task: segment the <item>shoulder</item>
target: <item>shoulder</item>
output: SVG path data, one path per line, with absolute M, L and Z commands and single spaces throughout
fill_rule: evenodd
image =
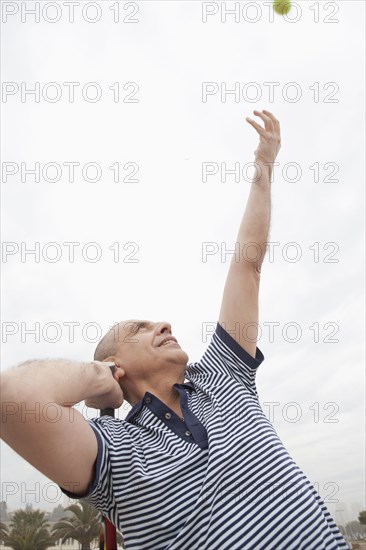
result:
M 198 362 L 190 363 L 187 367 L 187 377 L 192 381 L 196 380 L 213 379 L 218 380 L 223 377 L 237 382 L 256 394 L 255 380 L 257 369 L 264 360 L 264 356 L 261 350 L 257 346 L 255 357 L 249 354 L 224 328 L 218 321 L 212 333 L 208 345 L 201 358 Z
M 102 438 L 107 443 L 117 440 L 131 440 L 135 427 L 124 419 L 115 418 L 108 416 L 102 416 L 89 419 L 87 421 L 94 431 L 98 439 Z

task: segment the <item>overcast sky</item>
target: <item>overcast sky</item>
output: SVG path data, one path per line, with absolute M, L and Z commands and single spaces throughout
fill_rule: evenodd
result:
M 226 2 L 226 8 L 240 8 L 235 15 L 225 15 L 220 2 L 119 2 L 86 2 L 70 5 L 40 2 L 34 16 L 35 2 L 2 2 L 2 241 L 2 371 L 29 358 L 64 358 L 89 361 L 100 336 L 117 321 L 133 318 L 167 321 L 192 362 L 200 359 L 218 317 L 226 275 L 250 188 L 257 134 L 245 120 L 255 109 L 272 111 L 281 122 L 282 144 L 272 186 L 272 215 L 269 239 L 272 244 L 263 264 L 260 293 L 260 334 L 258 346 L 266 358 L 258 370 L 257 383 L 261 403 L 291 455 L 316 487 L 338 522 L 353 518 L 365 507 L 364 498 L 364 264 L 365 6 L 362 1 L 296 3 L 286 18 L 274 14 L 268 2 Z M 54 485 L 3 443 L 1 451 L 2 495 L 12 511 L 28 502 L 47 510 L 64 501 Z M 78 406 L 90 418 L 98 412 Z M 28 172 L 36 167 L 40 177 Z

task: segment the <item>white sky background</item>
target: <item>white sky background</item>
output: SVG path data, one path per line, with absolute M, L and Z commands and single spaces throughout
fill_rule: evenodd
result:
M 232 249 L 246 204 L 253 170 L 238 182 L 230 174 L 224 184 L 219 173 L 202 182 L 202 163 L 252 163 L 259 136 L 245 120 L 255 109 L 272 111 L 281 122 L 282 144 L 272 188 L 272 217 L 269 241 L 278 243 L 271 262 L 268 253 L 263 264 L 260 294 L 260 324 L 262 333 L 257 344 L 266 357 L 257 374 L 257 385 L 263 409 L 270 414 L 269 402 L 276 404 L 273 422 L 288 451 L 314 484 L 338 522 L 352 518 L 364 507 L 364 285 L 364 86 L 365 7 L 362 1 L 332 2 L 298 2 L 298 22 L 295 6 L 286 20 L 276 14 L 270 22 L 271 8 L 258 1 L 258 22 L 253 5 L 236 24 L 233 14 L 221 23 L 220 3 L 210 3 L 219 10 L 202 23 L 202 2 L 137 2 L 136 24 L 121 21 L 133 9 L 120 2 L 120 23 L 113 23 L 112 2 L 100 2 L 101 18 L 96 24 L 86 22 L 76 6 L 74 23 L 69 23 L 69 13 L 63 2 L 58 3 L 61 21 L 51 24 L 41 15 L 39 24 L 29 15 L 21 23 L 21 2 L 2 2 L 20 8 L 2 24 L 2 80 L 32 87 L 57 82 L 63 95 L 56 103 L 28 96 L 23 103 L 19 92 L 2 102 L 2 161 L 27 164 L 56 162 L 63 168 L 61 180 L 53 183 L 28 175 L 23 183 L 19 172 L 2 182 L 2 241 L 32 248 L 38 242 L 41 249 L 48 243 L 57 242 L 63 256 L 55 263 L 17 253 L 2 258 L 2 370 L 31 358 L 60 357 L 90 361 L 97 341 L 97 323 L 103 334 L 116 321 L 132 318 L 171 321 L 174 334 L 193 362 L 200 358 L 208 343 L 203 336 L 205 322 L 216 323 L 231 255 L 221 260 L 220 251 L 202 260 L 202 243 L 209 242 Z M 1 453 L 2 495 L 11 510 L 25 505 L 25 500 L 48 511 L 63 500 L 49 481 L 3 443 Z M 80 167 L 75 169 L 75 181 L 70 183 L 65 162 L 95 163 L 101 167 L 102 177 L 94 184 L 83 179 Z M 202 102 L 202 82 L 225 83 L 229 90 L 239 81 L 241 97 L 212 95 Z M 121 168 L 130 161 L 138 164 L 137 182 L 114 183 L 110 166 L 119 161 Z M 135 103 L 114 102 L 110 86 L 119 81 L 122 99 L 133 89 L 122 90 L 128 81 L 139 84 Z M 103 94 L 97 103 L 85 101 L 80 91 L 88 82 L 97 82 Z M 90 241 L 99 244 L 101 259 L 94 263 L 83 258 L 81 248 Z M 281 252 L 293 241 L 302 254 L 298 262 L 285 261 Z M 74 103 L 69 103 L 66 82 L 78 82 Z M 79 242 L 73 264 L 64 242 Z M 294 327 L 282 335 L 286 323 L 297 323 L 302 334 L 296 343 Z M 115 264 L 110 246 L 120 242 L 120 262 Z M 40 326 L 39 342 L 23 330 Z M 289 82 L 296 82 L 302 96 L 294 102 L 295 87 L 284 88 Z M 277 82 L 273 101 L 264 82 Z M 78 323 L 72 343 L 66 323 Z M 256 88 L 244 86 L 254 81 L 263 96 L 255 103 Z M 296 162 L 303 173 L 297 182 L 295 168 L 284 166 Z M 126 260 L 135 242 L 135 264 Z M 317 162 L 320 168 L 318 183 L 311 167 Z M 314 243 L 319 243 L 319 261 L 314 261 Z M 271 340 L 268 324 L 279 323 Z M 319 342 L 309 326 L 319 325 Z M 93 19 L 97 11 L 90 6 L 86 16 Z M 83 409 L 85 416 L 94 417 L 97 411 Z M 319 10 L 319 23 L 314 23 L 315 9 Z M 94 323 L 85 337 L 85 324 Z M 45 17 L 55 18 L 55 7 Z M 59 334 L 48 323 L 59 324 Z M 314 82 L 320 89 L 316 102 Z M 294 258 L 294 246 L 287 253 Z

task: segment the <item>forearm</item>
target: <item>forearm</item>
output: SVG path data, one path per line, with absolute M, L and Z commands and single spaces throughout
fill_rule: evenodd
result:
M 83 400 L 110 392 L 114 383 L 110 370 L 95 362 L 88 363 L 63 360 L 37 360 L 24 363 L 3 373 L 1 383 L 2 401 L 15 403 L 24 402 L 52 402 L 62 406 L 72 406 Z
M 256 161 L 256 167 L 247 202 L 243 217 L 240 226 L 237 239 L 240 247 L 240 260 L 243 265 L 249 265 L 259 271 L 265 255 L 268 238 L 270 224 L 271 206 L 271 174 L 270 167 L 261 162 Z

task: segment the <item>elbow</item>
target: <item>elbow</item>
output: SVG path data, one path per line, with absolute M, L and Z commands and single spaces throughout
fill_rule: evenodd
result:
M 6 376 L 7 375 L 3 374 L 0 377 L 0 386 L 1 406 L 0 422 L 1 426 L 3 424 L 5 419 L 4 417 L 5 411 L 4 411 L 6 400 L 7 402 L 6 393 L 6 387 L 7 385 L 6 380 Z M 1 432 L 0 435 L 1 437 Z
M 259 280 L 260 278 L 262 266 L 262 262 L 258 263 L 257 262 L 254 266 L 254 274 L 256 278 L 257 279 Z
M 11 378 L 11 373 L 7 371 L 2 373 L 0 377 L 0 385 L 1 407 L 1 423 L 4 420 L 3 415 L 6 410 L 11 403 L 15 401 L 15 396 L 14 394 L 15 386 L 14 382 Z
M 240 271 L 247 277 L 259 283 L 261 273 L 262 263 L 263 262 L 244 261 L 239 264 L 232 261 L 231 267 L 236 270 Z M 238 266 L 234 268 L 233 266 Z
M 10 379 L 9 381 L 9 373 L 3 373 L 0 378 L 1 411 L 0 416 L 0 422 L 1 428 L 0 435 L 1 439 L 6 440 L 6 435 L 9 428 L 9 424 L 11 427 L 13 419 L 18 419 L 20 411 L 20 405 L 16 398 L 14 394 L 14 385 Z

